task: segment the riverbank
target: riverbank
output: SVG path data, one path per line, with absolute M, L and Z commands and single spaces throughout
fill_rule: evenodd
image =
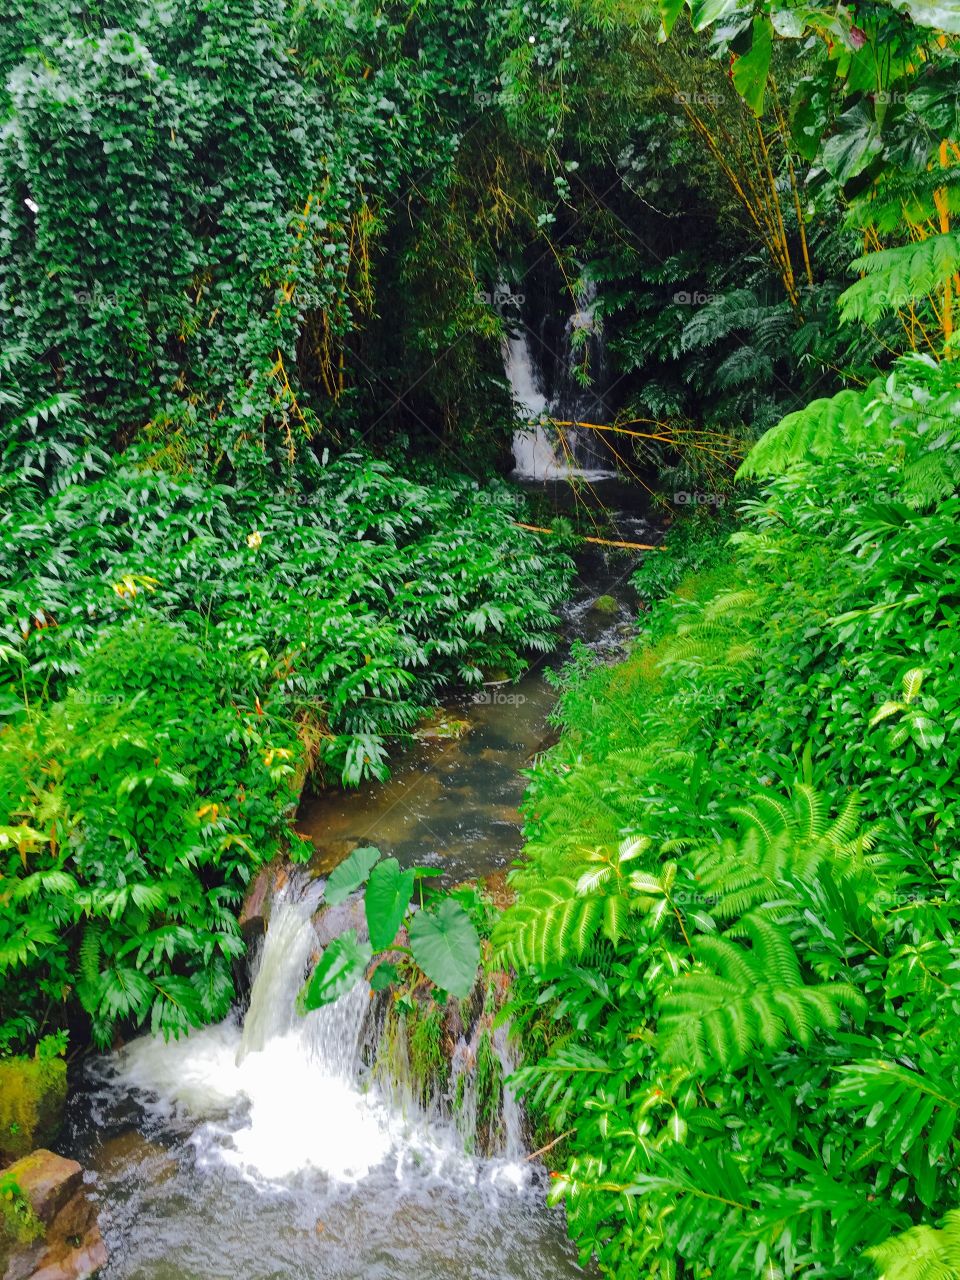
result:
M 794 1274 L 801 1258 L 825 1274 L 869 1277 L 881 1260 L 952 1256 L 946 1233 L 929 1226 L 957 1204 L 956 1009 L 950 974 L 957 962 L 956 832 L 960 821 L 960 696 L 955 598 L 958 513 L 951 460 L 958 389 L 950 366 L 905 359 L 887 383 L 815 403 L 760 440 L 743 471 L 761 486 L 729 542 L 687 540 L 677 555 L 646 560 L 633 581 L 642 595 L 672 592 L 643 615 L 640 642 L 624 663 L 611 667 L 577 664 L 560 705 L 563 733 L 531 775 L 524 865 L 509 880 L 517 898 L 493 934 L 501 963 L 518 971 L 509 1009 L 524 1052 L 516 1084 L 544 1135 L 558 1136 L 556 1189 L 579 1247 L 613 1277 L 633 1276 L 650 1268 L 734 1276 L 748 1256 L 761 1274 Z

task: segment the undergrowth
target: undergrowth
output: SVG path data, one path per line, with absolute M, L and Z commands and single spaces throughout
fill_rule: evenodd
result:
M 826 434 L 822 406 L 762 440 L 744 469 L 763 484 L 720 558 L 713 533 L 677 558 L 675 571 L 642 569 L 638 586 L 674 585 L 645 619 L 637 649 L 617 668 L 579 666 L 561 703 L 564 737 L 534 770 L 526 802 L 528 840 L 523 863 L 510 877 L 518 897 L 493 935 L 502 962 L 519 970 L 509 1013 L 524 1039 L 524 1062 L 515 1079 L 540 1130 L 568 1136 L 556 1188 L 583 1253 L 614 1277 L 868 1276 L 921 1240 L 909 1234 L 873 1256 L 867 1251 L 923 1222 L 936 1257 L 949 1243 L 934 1227 L 958 1202 L 960 1011 L 953 982 L 960 917 L 954 850 L 960 817 L 956 606 L 958 385 L 952 366 L 915 358 L 902 361 L 888 383 L 842 400 Z

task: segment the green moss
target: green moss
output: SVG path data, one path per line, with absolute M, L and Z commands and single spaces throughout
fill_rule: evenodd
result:
M 619 606 L 615 598 L 610 595 L 601 595 L 594 600 L 590 607 L 592 612 L 609 616 L 615 615 L 619 610 Z
M 503 1075 L 500 1061 L 494 1048 L 490 1029 L 485 1029 L 480 1035 L 477 1042 L 475 1069 L 477 1108 L 476 1124 L 478 1137 L 482 1149 L 489 1152 L 495 1147 L 499 1131 L 502 1114 Z
M 10 1174 L 0 1174 L 0 1263 L 4 1263 L 14 1247 L 28 1245 L 44 1235 L 44 1227 L 15 1178 Z
M 432 1001 L 426 1006 L 415 1005 L 407 1014 L 410 1061 L 415 1085 L 420 1093 L 422 1101 L 426 1104 L 432 1096 L 445 1088 L 448 1080 L 450 1067 L 444 1048 L 445 1009 Z
M 66 1064 L 61 1058 L 14 1058 L 0 1059 L 0 1155 L 9 1158 L 17 1158 L 41 1146 L 49 1145 L 55 1138 L 60 1126 L 66 1094 Z

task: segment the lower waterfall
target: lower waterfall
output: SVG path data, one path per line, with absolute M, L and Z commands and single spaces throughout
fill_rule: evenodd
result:
M 276 896 L 268 929 L 255 960 L 247 1015 L 196 1031 L 178 1041 L 146 1036 L 134 1041 L 106 1066 L 112 1082 L 137 1092 L 154 1110 L 178 1109 L 202 1120 L 192 1138 L 199 1163 L 231 1165 L 246 1177 L 267 1182 L 282 1180 L 304 1169 L 321 1173 L 332 1185 L 359 1182 L 376 1169 L 390 1167 L 401 1184 L 407 1177 L 488 1182 L 521 1188 L 532 1172 L 523 1154 L 518 1104 L 504 1088 L 499 1126 L 503 1131 L 502 1154 L 481 1162 L 473 1158 L 475 1144 L 463 1128 L 463 1109 L 417 1106 L 415 1086 L 392 1059 L 388 1071 L 366 1068 L 362 1052 L 371 1010 L 369 988 L 361 983 L 330 1006 L 302 1016 L 295 1002 L 318 948 L 313 922 L 319 895 L 316 888 L 294 879 Z M 502 1063 L 510 1066 L 505 1033 L 501 1028 L 494 1038 Z

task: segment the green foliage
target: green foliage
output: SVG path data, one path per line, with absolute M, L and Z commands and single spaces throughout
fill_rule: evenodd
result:
M 337 905 L 358 888 L 364 887 L 364 908 L 371 941 L 359 943 L 355 929 L 340 935 L 326 947 L 301 994 L 301 1008 L 305 1012 L 333 1002 L 364 978 L 373 957 L 396 952 L 408 953 L 424 976 L 438 988 L 461 998 L 468 996 L 475 985 L 480 958 L 480 943 L 476 927 L 465 909 L 453 896 L 423 889 L 433 875 L 431 867 L 402 870 L 394 857 L 381 861 L 380 851 L 370 847 L 356 848 L 332 873 L 325 885 L 324 896 L 328 905 Z M 379 963 L 370 978 L 374 990 L 383 990 L 399 979 L 399 970 L 392 961 Z M 409 947 L 398 942 L 398 934 L 407 914 Z M 411 909 L 414 886 L 419 882 L 417 908 Z M 439 896 L 439 903 L 427 901 Z
M 712 521 L 695 523 L 673 571 L 649 564 L 637 575 L 645 597 L 676 587 L 644 620 L 641 645 L 619 668 L 574 664 L 560 707 L 566 733 L 531 774 L 525 863 L 510 878 L 518 896 L 493 933 L 500 962 L 519 969 L 509 1009 L 525 1052 L 516 1080 L 540 1133 L 567 1134 L 555 1189 L 582 1250 L 612 1276 L 811 1275 L 844 1276 L 952 1274 L 951 1215 L 960 1197 L 956 1168 L 960 1066 L 954 969 L 958 918 L 953 850 L 960 811 L 956 790 L 958 702 L 953 559 L 957 545 L 956 380 L 951 361 L 901 360 L 884 383 L 825 402 L 759 441 L 745 469 L 768 477 L 760 496 L 745 503 L 725 561 L 717 557 Z
M 7 1262 L 9 1250 L 15 1246 L 26 1246 L 43 1237 L 45 1228 L 13 1174 L 9 1172 L 0 1172 L 0 1261 Z
M 460 998 L 465 998 L 470 992 L 475 982 L 480 959 L 480 947 L 478 935 L 467 913 L 459 903 L 448 897 L 443 899 L 435 910 L 422 910 L 414 916 L 409 929 L 410 944 L 414 959 L 429 979 L 437 986 Z
M 128 456 L 87 487 L 69 483 L 45 500 L 25 486 L 13 489 L 1 523 L 10 554 L 0 569 L 0 594 L 8 619 L 0 631 L 0 875 L 0 1026 L 12 1044 L 26 1043 L 80 1003 L 100 1044 L 108 1044 L 118 1023 L 143 1023 L 167 1035 L 224 1015 L 233 997 L 233 962 L 243 949 L 233 912 L 254 871 L 287 845 L 288 822 L 308 770 L 349 785 L 386 773 L 388 751 L 406 738 L 445 680 L 478 681 L 488 665 L 521 671 L 521 648 L 549 648 L 553 614 L 569 570 L 566 558 L 513 527 L 518 500 L 503 487 L 481 490 L 465 480 L 428 485 L 400 479 L 387 465 L 351 455 L 319 472 L 311 495 L 237 490 L 137 467 Z
M 386 948 L 393 942 L 413 895 L 416 874 L 413 869 L 401 870 L 396 858 L 390 858 L 378 864 L 373 870 L 364 898 L 365 909 L 371 944 L 377 951 Z

